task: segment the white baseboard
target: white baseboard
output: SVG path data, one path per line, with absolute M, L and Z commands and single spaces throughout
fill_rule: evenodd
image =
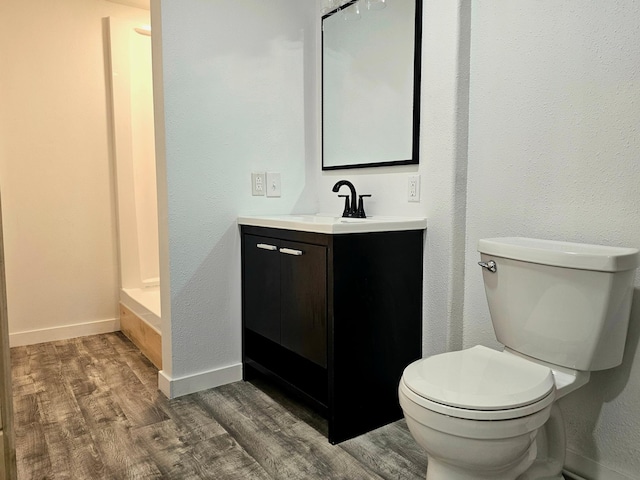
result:
M 79 337 L 98 334 L 114 332 L 120 330 L 120 323 L 119 318 L 110 319 L 63 326 L 55 327 L 19 332 L 9 333 L 9 339 L 10 347 L 30 345 L 46 342 L 69 339 Z
M 170 399 L 231 383 L 238 381 L 242 379 L 242 363 L 192 375 L 178 378 L 170 378 L 162 369 L 158 374 L 158 387 L 161 392 Z
M 600 464 L 593 460 L 582 456 L 567 449 L 565 463 L 565 470 L 569 478 L 595 480 L 636 480 L 631 477 L 613 470 Z

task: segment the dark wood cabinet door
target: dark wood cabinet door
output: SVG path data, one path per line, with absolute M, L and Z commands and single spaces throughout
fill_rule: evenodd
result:
M 327 249 L 323 246 L 287 241 L 282 241 L 280 270 L 281 288 L 281 345 L 323 367 L 327 366 Z
M 279 252 L 280 242 L 272 238 L 249 235 L 243 235 L 243 243 L 244 255 L 243 264 L 243 315 L 245 327 L 279 344 L 281 337 L 280 305 L 281 300 L 280 281 L 280 261 L 281 253 Z

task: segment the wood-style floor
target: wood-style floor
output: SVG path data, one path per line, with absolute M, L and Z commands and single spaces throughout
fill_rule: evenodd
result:
M 265 384 L 240 382 L 172 400 L 167 399 L 157 391 L 157 370 L 121 333 L 112 333 L 11 349 L 18 472 L 18 479 L 214 479 L 219 480 L 278 479 L 425 479 L 426 456 L 410 435 L 403 420 L 338 445 L 330 445 L 326 438 L 326 422 L 316 414 Z

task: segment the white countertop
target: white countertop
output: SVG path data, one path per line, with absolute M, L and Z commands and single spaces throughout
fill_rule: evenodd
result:
M 418 230 L 427 229 L 427 219 L 422 217 L 371 216 L 364 219 L 358 218 L 347 218 L 318 214 L 286 215 L 239 216 L 237 221 L 239 225 L 245 225 L 328 234 L 339 234 Z

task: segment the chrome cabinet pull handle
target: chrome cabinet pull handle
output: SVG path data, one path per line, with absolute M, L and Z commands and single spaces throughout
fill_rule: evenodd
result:
M 288 248 L 280 248 L 279 250 L 281 253 L 290 255 L 299 256 L 303 255 L 303 251 L 299 250 L 292 249 Z
M 487 262 L 478 262 L 478 263 L 482 268 L 486 269 L 494 274 L 497 270 L 497 266 L 495 262 L 496 261 L 491 260 Z
M 261 243 L 256 244 L 257 248 L 266 250 L 273 251 L 277 250 L 277 247 L 274 245 L 272 245 Z

